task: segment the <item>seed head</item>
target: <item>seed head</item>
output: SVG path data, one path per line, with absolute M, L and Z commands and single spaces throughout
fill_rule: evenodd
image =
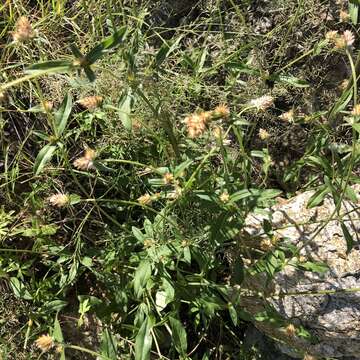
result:
M 52 206 L 59 207 L 59 208 L 64 207 L 69 204 L 70 200 L 70 198 L 67 194 L 63 194 L 59 193 L 60 194 L 55 194 L 51 195 L 48 199 L 48 201 Z
M 272 249 L 273 247 L 273 245 L 270 239 L 263 239 L 262 241 L 261 239 L 260 245 L 260 249 L 264 251 L 268 251 Z
M 35 33 L 29 20 L 26 16 L 21 16 L 18 20 L 15 25 L 15 30 L 12 34 L 13 40 L 16 42 L 25 42 L 30 40 L 34 38 L 35 37 Z
M 338 89 L 344 91 L 346 90 L 349 84 L 349 80 L 347 79 L 344 80 L 339 84 Z
M 212 132 L 215 138 L 221 140 L 222 138 L 222 129 L 218 126 L 216 126 L 213 130 Z
M 89 148 L 85 150 L 85 152 L 84 156 L 77 159 L 73 162 L 74 167 L 80 170 L 88 170 L 94 168 L 94 165 L 93 160 L 96 158 L 96 154 L 95 150 Z
M 333 31 L 328 31 L 325 35 L 326 40 L 334 42 L 336 38 L 338 38 L 339 34 L 338 36 L 338 31 L 332 30 Z
M 269 108 L 273 106 L 274 102 L 274 98 L 271 96 L 266 95 L 255 99 L 253 99 L 250 101 L 250 105 L 257 109 L 259 111 L 265 111 Z
M 293 109 L 280 115 L 279 118 L 284 121 L 291 123 L 294 122 L 295 114 Z
M 78 104 L 87 109 L 91 110 L 95 109 L 101 105 L 103 101 L 103 97 L 101 96 L 87 96 L 89 97 L 85 97 L 77 101 Z
M 227 119 L 230 115 L 230 111 L 227 105 L 225 104 L 219 104 L 221 105 L 217 106 L 213 112 L 213 116 L 216 118 L 222 118 Z
M 296 329 L 294 325 L 293 324 L 289 324 L 286 328 L 285 330 L 287 335 L 290 337 L 294 337 L 292 336 L 296 335 Z
M 188 135 L 190 138 L 194 138 L 198 137 L 204 132 L 206 128 L 207 116 L 204 115 L 206 114 L 194 114 L 185 118 L 184 123 L 185 123 L 187 127 Z
M 152 202 L 152 198 L 150 194 L 145 194 L 141 196 L 136 200 L 140 203 L 138 204 L 145 205 L 150 205 Z
M 227 191 L 224 191 L 219 197 L 220 201 L 224 203 L 227 203 L 229 201 L 230 197 Z
M 345 22 L 347 22 L 348 21 L 350 16 L 348 12 L 344 10 L 340 10 L 340 15 L 339 13 L 340 21 Z
M 52 337 L 48 335 L 41 335 L 35 342 L 37 347 L 44 352 L 46 352 L 50 350 L 54 345 L 54 342 Z
M 337 31 L 331 31 L 326 34 L 325 38 L 335 44 L 335 48 L 340 49 L 347 48 L 345 47 L 350 47 L 354 44 L 355 40 L 355 36 L 354 35 L 350 30 L 347 30 L 342 33 L 344 34 L 339 35 Z
M 355 116 L 360 116 L 360 104 L 359 104 L 355 105 L 355 106 L 351 112 L 352 115 Z
M 270 136 L 269 132 L 268 132 L 264 129 L 260 129 L 259 132 L 259 137 L 260 139 L 265 141 L 266 140 L 270 138 Z
M 346 46 L 350 47 L 354 44 L 355 40 L 355 36 L 354 35 L 350 30 L 346 30 L 346 32 L 345 30 L 342 36 L 344 38 L 346 45 Z
M 164 184 L 169 185 L 167 184 L 171 184 L 174 180 L 174 175 L 171 173 L 165 173 L 163 177 Z

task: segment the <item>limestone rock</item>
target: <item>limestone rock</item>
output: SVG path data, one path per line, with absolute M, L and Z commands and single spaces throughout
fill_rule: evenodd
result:
M 266 302 L 272 306 L 285 321 L 306 328 L 318 340 L 313 343 L 300 336 L 289 336 L 284 329 L 274 327 L 264 322 L 257 322 L 255 325 L 266 334 L 281 341 L 285 345 L 284 349 L 294 348 L 300 356 L 305 353 L 320 357 L 360 359 L 360 203 L 344 200 L 338 215 L 332 198 L 328 196 L 321 205 L 311 209 L 307 209 L 307 204 L 314 192 L 308 191 L 288 200 L 283 200 L 268 210 L 268 215 L 250 214 L 246 219 L 244 228 L 239 237 L 241 247 L 251 244 L 251 248 L 270 240 L 263 230 L 263 223 L 265 219 L 271 223 L 275 238 L 282 242 L 291 244 L 301 249 L 296 261 L 301 264 L 301 261 L 325 262 L 330 269 L 323 274 L 301 270 L 291 262 L 275 275 L 269 285 L 263 273 L 248 277 L 243 285 L 250 291 L 259 291 L 268 295 L 265 300 L 250 297 L 243 299 L 243 305 L 249 312 L 254 314 L 264 309 Z M 347 244 L 341 224 L 346 226 L 354 241 L 354 247 L 347 255 Z M 356 185 L 352 187 L 360 200 L 360 186 Z M 246 250 L 241 254 L 246 259 Z M 295 292 L 298 295 L 283 295 Z

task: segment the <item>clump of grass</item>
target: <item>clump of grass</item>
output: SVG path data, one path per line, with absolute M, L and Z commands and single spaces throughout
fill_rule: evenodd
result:
M 341 23 L 332 19 L 319 21 L 318 4 L 314 0 L 265 2 L 259 9 L 230 0 L 199 3 L 176 10 L 165 25 L 158 21 L 162 2 L 147 2 L 43 1 L 31 7 L 24 1 L 8 2 L 0 6 L 1 39 L 0 111 L 1 157 L 0 194 L 2 205 L 0 223 L 2 276 L 9 292 L 28 305 L 25 309 L 12 310 L 20 320 L 18 353 L 27 352 L 73 358 L 87 356 L 105 359 L 128 358 L 245 358 L 260 356 L 257 350 L 243 347 L 243 334 L 252 317 L 241 308 L 241 283 L 252 265 L 228 259 L 229 249 L 236 247 L 235 237 L 249 212 L 262 209 L 276 202 L 277 196 L 290 197 L 296 191 L 314 187 L 318 189 L 310 206 L 316 206 L 331 192 L 338 205 L 346 197 L 355 200 L 350 185 L 358 180 L 358 122 L 356 45 L 357 37 L 348 17 L 341 15 Z M 334 59 L 345 64 L 344 77 L 332 82 L 324 77 Z M 261 260 L 274 251 L 289 255 L 271 240 L 263 244 Z M 89 327 L 94 331 L 90 343 L 85 341 Z M 269 262 L 267 277 L 271 278 L 275 271 Z M 332 8 L 321 4 L 325 16 Z M 73 326 L 65 326 L 70 317 Z

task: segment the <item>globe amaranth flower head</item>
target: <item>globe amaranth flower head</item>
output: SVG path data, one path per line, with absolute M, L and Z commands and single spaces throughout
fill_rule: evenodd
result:
M 54 345 L 54 341 L 52 337 L 48 335 L 41 335 L 35 342 L 36 346 L 41 350 L 44 352 L 46 352 L 50 350 Z
M 32 25 L 28 18 L 25 16 L 21 16 L 17 21 L 15 25 L 15 30 L 16 31 L 12 32 L 12 35 L 14 42 L 25 42 L 30 40 L 34 38 L 35 37 L 35 33 L 32 27 Z
M 186 117 L 183 122 L 184 122 L 187 128 L 188 136 L 190 138 L 196 138 L 200 136 L 204 133 L 206 129 L 208 124 L 212 121 L 222 119 L 227 119 L 230 115 L 230 111 L 226 104 L 219 104 L 214 110 L 210 111 L 204 111 L 197 113 L 192 114 Z
M 256 110 L 261 111 L 266 111 L 266 110 L 274 105 L 274 99 L 273 97 L 268 95 L 265 95 L 258 98 L 252 99 L 250 102 L 250 106 L 254 107 Z
M 59 208 L 64 207 L 70 203 L 70 199 L 69 195 L 60 193 L 56 194 L 54 194 L 49 197 L 48 200 L 51 205 Z
M 73 162 L 74 167 L 80 170 L 86 170 L 93 169 L 94 167 L 94 162 L 93 162 L 96 157 L 96 151 L 92 149 L 88 148 L 85 151 L 85 155 L 77 159 Z
M 81 105 L 83 107 L 90 110 L 94 110 L 95 109 L 101 105 L 103 101 L 103 97 L 101 96 L 87 96 L 89 97 L 85 97 L 77 101 L 77 103 Z
M 325 37 L 329 42 L 333 43 L 336 49 L 339 49 L 348 48 L 352 47 L 355 41 L 355 35 L 349 30 L 344 31 L 341 35 L 336 31 L 333 30 L 326 33 Z

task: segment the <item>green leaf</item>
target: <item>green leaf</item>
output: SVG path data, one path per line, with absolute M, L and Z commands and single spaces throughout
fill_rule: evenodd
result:
M 262 200 L 267 200 L 275 198 L 283 193 L 283 191 L 274 189 L 268 189 L 260 192 L 260 196 L 259 200 L 264 201 Z
M 236 70 L 237 71 L 240 73 L 244 73 L 255 76 L 260 76 L 261 74 L 261 72 L 256 68 L 250 66 L 246 64 L 239 62 L 234 61 L 232 62 L 227 62 L 225 65 L 227 68 Z
M 70 49 L 73 54 L 75 58 L 80 59 L 82 59 L 84 57 L 80 50 L 79 49 L 75 44 L 70 44 Z
M 148 280 L 150 279 L 151 275 L 151 265 L 149 261 L 145 260 L 141 262 L 140 263 L 135 273 L 134 280 L 134 288 L 136 297 L 139 298 L 142 294 Z
M 108 329 L 105 329 L 102 333 L 101 341 L 100 350 L 101 355 L 105 356 L 110 359 L 116 360 L 117 358 L 117 343 L 116 339 Z
M 60 106 L 60 107 L 55 114 L 55 124 L 58 137 L 62 134 L 65 129 L 71 112 L 72 106 L 72 98 L 70 94 L 68 93 L 64 98 Z
M 31 295 L 24 284 L 21 282 L 15 277 L 11 277 L 10 280 L 10 284 L 13 291 L 16 297 L 27 300 L 31 300 L 33 299 Z
M 54 322 L 53 331 L 52 337 L 53 336 L 56 341 L 62 343 L 64 341 L 62 332 L 60 324 L 58 320 L 58 317 L 57 314 Z
M 332 168 L 329 162 L 326 158 L 317 156 L 309 156 L 307 159 L 307 163 L 312 163 L 318 166 L 323 168 L 324 171 L 325 169 L 325 174 L 332 174 Z
M 230 196 L 230 201 L 235 202 L 252 196 L 252 194 L 248 189 L 244 189 L 239 191 L 238 191 L 234 193 Z
M 125 26 L 120 29 L 112 34 L 112 35 L 108 37 L 89 51 L 89 53 L 85 56 L 87 64 L 93 64 L 99 59 L 109 50 L 113 48 L 122 42 L 125 36 L 127 29 Z
M 142 233 L 140 229 L 139 229 L 134 226 L 132 228 L 132 232 L 136 239 L 142 244 L 143 244 L 143 243 L 146 238 L 146 236 Z
M 54 301 L 47 302 L 42 308 L 42 310 L 46 311 L 47 313 L 51 313 L 55 311 L 59 311 L 64 308 L 67 304 L 67 302 L 62 300 L 52 300 Z
M 360 133 L 360 123 L 356 123 L 352 124 L 353 129 L 359 133 Z
M 349 12 L 351 20 L 354 25 L 357 25 L 358 21 L 358 17 L 359 11 L 360 1 L 358 0 L 349 0 Z
M 155 59 L 157 66 L 160 66 L 166 59 L 177 47 L 183 36 L 179 36 L 172 44 L 173 45 L 170 45 L 166 42 L 163 43 L 158 52 Z
M 358 201 L 358 197 L 356 193 L 352 187 L 348 185 L 347 185 L 344 193 L 346 198 L 350 200 L 355 203 L 359 202 Z
M 306 81 L 290 75 L 276 75 L 274 78 L 270 77 L 271 80 L 279 81 L 279 82 L 283 83 L 299 88 L 306 88 L 310 86 L 308 82 Z
M 298 267 L 304 270 L 314 272 L 321 274 L 326 273 L 329 269 L 328 265 L 326 263 L 320 262 L 312 262 L 308 261 L 310 262 L 306 262 L 298 264 Z
M 169 317 L 169 320 L 172 332 L 172 336 L 175 347 L 178 352 L 181 356 L 186 356 L 187 348 L 187 335 L 184 327 L 180 321 L 172 317 Z
M 118 114 L 122 123 L 122 124 L 126 130 L 131 130 L 132 128 L 132 120 L 130 116 L 131 112 L 131 106 L 133 101 L 133 97 L 130 90 L 128 90 L 122 95 L 119 106 L 118 110 Z
M 332 190 L 330 188 L 326 186 L 322 186 L 311 196 L 307 204 L 307 208 L 309 208 L 309 209 L 317 206 L 322 203 L 327 194 Z
M 37 73 L 41 74 L 60 73 L 67 72 L 71 70 L 73 66 L 72 67 L 72 62 L 64 60 L 58 60 L 56 61 L 51 61 L 43 62 L 31 65 L 30 67 L 25 70 L 26 75 L 27 74 L 32 74 Z
M 54 323 L 53 332 L 52 336 L 54 337 L 55 341 L 59 342 L 60 344 L 64 342 L 64 340 L 60 324 L 58 320 L 58 317 L 57 314 Z M 65 351 L 64 347 L 61 347 L 60 358 L 60 360 L 65 360 Z
M 48 144 L 43 147 L 38 154 L 35 160 L 34 167 L 34 171 L 35 175 L 39 175 L 42 171 L 44 167 L 51 159 L 57 147 L 53 145 Z
M 154 238 L 155 234 L 154 233 L 153 225 L 150 220 L 146 218 L 144 221 L 144 229 L 147 236 L 151 238 Z
M 341 225 L 342 231 L 346 241 L 347 247 L 347 255 L 351 251 L 355 243 L 353 238 L 350 233 L 345 223 L 341 223 Z
M 153 326 L 153 321 L 151 317 L 147 315 L 147 317 L 140 328 L 135 340 L 135 360 L 149 360 L 150 358 L 150 354 L 152 343 L 152 339 L 151 330 Z
M 85 73 L 87 77 L 90 82 L 94 82 L 96 79 L 95 73 L 93 71 L 90 66 L 84 66 L 83 68 Z
M 238 317 L 237 312 L 233 305 L 230 303 L 229 302 L 228 308 L 229 314 L 232 321 L 235 327 L 236 326 L 238 325 Z

